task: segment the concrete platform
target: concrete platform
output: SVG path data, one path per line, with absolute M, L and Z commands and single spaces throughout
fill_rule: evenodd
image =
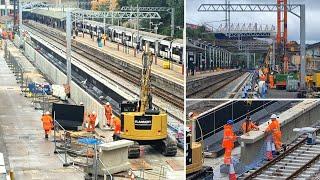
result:
M 296 138 L 300 135 L 296 132 L 293 132 L 293 128 L 305 127 L 309 126 L 313 126 L 320 122 L 320 101 L 316 100 L 304 100 L 286 111 L 278 115 L 282 133 L 282 143 L 288 143 L 292 142 Z M 249 132 L 249 136 L 243 135 L 241 137 L 241 162 L 245 164 L 252 163 L 256 158 L 260 157 L 261 150 L 265 149 L 264 148 L 265 137 L 268 136 L 264 132 L 271 120 L 267 121 L 259 126 L 260 130 L 258 131 L 253 131 Z
M 74 180 L 83 179 L 84 174 L 71 167 L 63 168 L 62 163 L 59 159 L 53 152 L 53 144 L 49 141 L 45 140 L 40 119 L 41 111 L 35 111 L 29 100 L 20 95 L 20 90 L 17 84 L 14 76 L 10 71 L 3 58 L 3 51 L 0 51 L 0 102 L 6 102 L 0 104 L 0 150 L 4 153 L 7 169 L 13 170 L 16 179 L 22 179 L 26 180 L 33 179 L 57 179 L 55 180 L 67 179 Z
M 96 39 L 93 41 L 87 33 L 83 38 L 81 33 L 79 33 L 80 35 L 74 40 L 88 45 L 89 45 L 109 54 L 111 54 L 117 56 L 121 55 L 122 58 L 125 57 L 125 60 L 138 65 L 142 65 L 141 64 L 142 53 L 139 53 L 135 58 L 133 49 L 129 48 L 129 54 L 124 53 L 124 49 L 122 45 L 119 46 L 119 52 L 118 50 L 118 46 L 116 43 L 108 41 L 106 42 L 106 46 L 102 47 L 103 48 L 98 48 L 98 45 Z M 163 69 L 162 64 L 165 60 L 159 57 L 157 59 L 157 66 L 155 63 L 152 68 L 152 69 L 159 73 L 159 74 L 162 72 L 166 74 L 168 76 L 172 76 L 169 78 L 179 79 L 179 80 L 183 79 L 182 69 L 182 65 L 175 64 L 171 63 L 171 69 Z
M 212 71 L 198 72 L 194 74 L 196 75 L 192 76 L 188 76 L 187 79 L 187 81 L 194 81 L 202 79 L 208 77 L 215 76 L 217 75 L 226 73 L 231 72 L 236 70 L 238 69 L 223 69 L 219 71 Z

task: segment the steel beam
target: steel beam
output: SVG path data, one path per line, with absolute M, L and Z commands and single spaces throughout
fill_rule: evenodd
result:
M 113 18 L 122 19 L 132 19 L 136 18 L 143 19 L 161 19 L 161 17 L 158 12 L 139 12 L 141 11 L 134 12 L 130 12 L 112 11 L 107 11 L 109 12 L 104 11 L 100 11 L 82 10 L 73 10 L 72 13 L 74 15 L 80 16 L 84 16 L 86 18 L 104 18 L 109 19 Z
M 67 69 L 67 80 L 66 84 L 70 87 L 71 83 L 71 38 L 72 24 L 72 20 L 71 11 L 67 11 L 66 24 L 66 40 L 67 44 L 66 51 Z
M 174 35 L 175 27 L 175 19 L 174 14 L 175 16 L 175 10 L 174 8 L 162 7 L 139 7 L 127 6 L 123 6 L 122 8 L 121 6 L 121 11 L 137 11 L 137 9 L 140 11 L 149 12 L 153 11 L 154 12 L 169 12 L 171 15 L 171 37 L 175 36 Z
M 300 75 L 300 88 L 301 90 L 305 90 L 306 86 L 305 78 L 306 76 L 306 62 L 305 55 L 306 57 L 306 52 L 305 37 L 306 39 L 305 30 L 305 5 L 301 5 L 300 10 L 300 54 L 301 58 Z
M 220 12 L 218 11 L 223 12 L 229 11 L 236 12 L 277 12 L 278 5 L 276 4 L 226 4 L 201 4 L 198 9 L 199 12 L 213 12 L 211 11 Z M 299 8 L 302 5 L 300 4 L 291 4 L 287 5 L 287 7 L 289 12 Z M 284 5 L 280 5 L 280 10 L 283 11 L 284 11 Z

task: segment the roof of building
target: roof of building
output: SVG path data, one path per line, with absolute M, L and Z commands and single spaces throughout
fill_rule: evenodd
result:
M 35 9 L 31 11 L 31 12 L 36 14 L 45 16 L 55 18 L 53 19 L 64 20 L 66 19 L 66 11 L 54 11 L 43 9 Z
M 307 45 L 306 49 L 311 49 L 315 48 L 320 47 L 320 42 L 316 43 L 308 45 Z

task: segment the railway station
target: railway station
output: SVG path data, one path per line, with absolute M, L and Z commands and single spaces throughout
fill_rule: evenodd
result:
M 182 32 L 183 28 L 183 2 L 171 7 L 167 2 L 161 8 L 152 2 L 145 4 L 132 4 L 128 1 L 72 1 L 60 2 L 52 1 L 16 2 L 10 12 L 6 3 L 4 16 L 9 18 L 1 26 L 0 73 L 0 143 L 0 179 L 134 179 L 181 179 L 185 178 L 184 167 L 184 64 Z
M 290 101 L 286 100 L 282 101 L 271 100 L 263 101 L 249 101 L 241 100 L 235 101 L 189 100 L 187 103 L 187 117 L 186 164 L 186 169 L 187 179 L 257 179 L 317 179 L 319 176 L 319 145 L 320 141 L 319 136 L 319 111 L 320 105 L 318 100 L 300 100 Z M 273 126 L 279 126 L 275 130 Z
M 318 30 L 311 17 L 314 12 L 310 10 L 319 6 L 313 2 L 289 1 L 271 1 L 267 2 L 255 1 L 248 3 L 237 1 L 218 0 L 213 3 L 196 2 L 191 0 L 187 0 L 189 14 L 186 15 L 187 40 L 186 55 L 187 83 L 187 98 L 228 98 L 261 99 L 284 98 L 288 99 L 299 98 L 317 98 L 319 93 L 319 72 L 319 39 L 317 35 L 310 32 Z

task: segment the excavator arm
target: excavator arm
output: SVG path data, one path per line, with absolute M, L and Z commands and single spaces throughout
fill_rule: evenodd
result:
M 140 112 L 144 112 L 148 109 L 152 109 L 152 105 L 151 86 L 151 68 L 153 61 L 152 54 L 149 52 L 145 52 L 142 57 L 142 73 L 141 80 L 140 99 L 140 109 L 139 107 Z

